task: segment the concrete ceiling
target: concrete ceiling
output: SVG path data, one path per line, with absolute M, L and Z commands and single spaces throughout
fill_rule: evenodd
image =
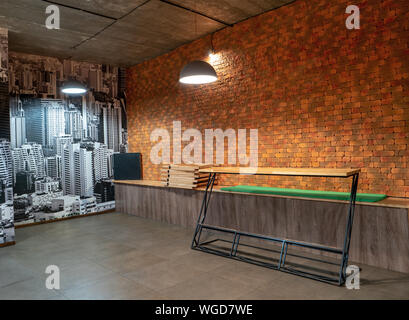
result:
M 184 44 L 251 17 L 295 1 L 296 0 L 51 0 L 0 0 L 0 26 L 9 29 L 9 48 L 13 51 L 85 61 L 125 66 L 130 66 L 166 53 Z M 45 27 L 46 7 L 52 4 L 59 5 L 61 20 L 61 30 L 49 30 Z

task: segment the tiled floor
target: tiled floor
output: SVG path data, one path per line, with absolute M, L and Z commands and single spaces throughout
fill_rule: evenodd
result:
M 191 250 L 190 245 L 193 231 L 178 227 L 120 214 L 103 215 L 20 229 L 16 231 L 17 245 L 0 249 L 0 299 L 409 299 L 409 275 L 363 266 L 361 276 L 361 289 L 353 291 L 303 278 Z M 47 290 L 45 286 L 45 268 L 49 265 L 57 265 L 61 271 L 61 289 L 57 291 Z

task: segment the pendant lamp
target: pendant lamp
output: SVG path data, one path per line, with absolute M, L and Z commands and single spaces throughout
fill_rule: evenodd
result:
M 81 82 L 72 79 L 65 82 L 64 83 L 61 89 L 62 92 L 68 95 L 73 95 L 84 94 L 86 91 L 87 93 L 87 89 Z
M 185 84 L 204 84 L 211 83 L 217 81 L 217 76 L 216 72 L 212 66 L 206 62 L 197 60 L 187 64 L 181 71 L 179 81 Z

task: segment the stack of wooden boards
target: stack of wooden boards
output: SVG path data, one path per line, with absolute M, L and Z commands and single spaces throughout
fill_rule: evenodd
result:
M 161 180 L 164 186 L 180 188 L 194 189 L 206 186 L 209 177 L 209 173 L 200 173 L 200 169 L 205 169 L 211 167 L 211 165 L 194 164 L 192 165 L 175 165 L 172 164 L 168 165 L 163 165 L 161 172 Z

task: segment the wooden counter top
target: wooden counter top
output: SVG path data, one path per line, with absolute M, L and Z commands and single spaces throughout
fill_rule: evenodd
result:
M 160 181 L 142 180 L 114 180 L 114 183 L 117 184 L 129 185 L 144 186 L 163 187 L 164 187 L 162 182 Z
M 271 175 L 294 176 L 306 176 L 329 177 L 349 177 L 357 173 L 360 173 L 361 169 L 356 169 L 348 168 L 344 169 L 332 168 L 272 168 L 268 167 L 260 168 L 236 167 L 213 167 L 200 170 L 201 173 L 209 173 L 232 174 L 255 175 Z
M 377 207 L 381 207 L 400 208 L 409 209 L 409 199 L 403 198 L 399 198 L 389 197 L 384 200 L 374 203 L 361 202 L 357 202 L 357 205 L 373 206 Z M 274 197 L 279 198 L 300 199 L 304 200 L 317 201 L 331 202 L 340 203 L 348 203 L 348 201 L 333 200 L 327 199 L 319 199 L 309 198 L 295 197 L 275 195 L 264 194 L 244 193 L 240 193 L 230 192 L 219 190 L 225 186 L 214 186 L 214 192 L 229 193 L 239 194 L 251 196 Z M 166 187 L 160 181 L 140 180 L 132 180 L 116 181 L 115 179 L 114 183 L 118 184 L 151 187 L 165 188 L 172 189 L 184 189 L 184 188 Z M 186 188 L 186 190 L 197 191 L 203 192 L 206 188 L 199 188 L 194 190 Z

